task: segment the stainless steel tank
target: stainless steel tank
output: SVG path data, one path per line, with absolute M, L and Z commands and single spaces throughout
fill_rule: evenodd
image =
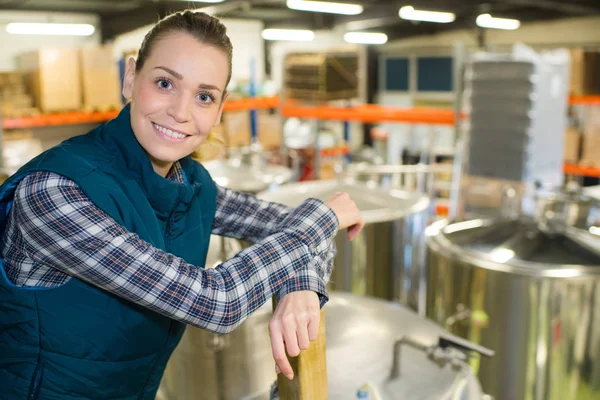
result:
M 427 317 L 445 326 L 450 332 L 496 351 L 496 355 L 488 359 L 474 359 L 471 364 L 485 391 L 497 400 L 588 400 L 600 398 L 600 232 L 595 225 L 582 230 L 581 208 L 575 208 L 569 203 L 551 205 L 544 201 L 539 209 L 546 216 L 542 219 L 522 217 L 515 219 L 477 219 L 449 224 L 441 220 L 427 229 Z
M 260 198 L 296 207 L 309 197 L 325 200 L 336 192 L 347 192 L 357 205 L 365 222 L 364 230 L 350 243 L 344 231 L 336 235 L 337 254 L 330 282 L 331 289 L 361 295 L 366 295 L 402 303 L 415 310 L 424 312 L 424 295 L 418 291 L 424 285 L 424 274 L 422 267 L 424 260 L 424 233 L 427 223 L 430 202 L 427 197 L 413 192 L 383 189 L 375 186 L 348 180 L 313 181 L 282 185 L 276 190 L 257 194 Z
M 402 305 L 368 297 L 337 292 L 331 294 L 330 301 L 325 307 L 327 354 L 328 398 L 332 400 L 346 400 L 355 398 L 358 390 L 367 386 L 374 399 L 399 400 L 433 399 L 438 400 L 482 400 L 481 386 L 465 362 L 466 354 L 461 351 L 461 347 L 486 352 L 445 333 L 438 325 L 423 319 Z M 268 331 L 268 323 L 272 314 L 271 305 L 266 303 L 234 332 L 225 336 L 219 336 L 194 328 L 188 328 L 183 340 L 170 359 L 156 400 L 267 400 L 276 398 L 276 381 Z
M 250 193 L 257 193 L 277 186 L 289 182 L 292 178 L 292 170 L 282 165 L 267 164 L 266 155 L 258 149 L 249 149 L 237 154 L 233 154 L 226 159 L 203 162 L 202 164 L 209 172 L 217 184 L 238 191 Z

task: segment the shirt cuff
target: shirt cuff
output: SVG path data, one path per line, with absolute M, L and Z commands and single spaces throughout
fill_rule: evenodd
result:
M 288 279 L 287 280 L 280 289 L 277 294 L 277 299 L 278 303 L 286 294 L 293 292 L 307 290 L 315 292 L 319 296 L 320 309 L 328 302 L 329 298 L 324 280 L 318 276 L 316 272 L 312 270 L 301 270 L 293 276 Z
M 337 217 L 331 208 L 322 201 L 314 198 L 309 198 L 296 208 L 286 217 L 282 223 L 285 232 L 296 237 L 306 244 L 314 255 L 322 251 L 322 245 L 333 239 L 337 231 L 339 224 Z

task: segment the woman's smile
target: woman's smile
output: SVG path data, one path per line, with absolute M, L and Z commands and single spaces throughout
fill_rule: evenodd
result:
M 168 141 L 178 143 L 184 142 L 190 135 L 188 135 L 182 132 L 174 130 L 168 127 L 163 126 L 152 122 L 152 125 L 158 136 Z

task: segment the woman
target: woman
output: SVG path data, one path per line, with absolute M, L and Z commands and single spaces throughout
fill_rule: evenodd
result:
M 189 11 L 172 15 L 159 22 L 144 39 L 137 61 L 128 60 L 122 94 L 131 101 L 116 118 L 84 135 L 67 141 L 37 157 L 8 179 L 0 189 L 0 224 L 2 261 L 0 279 L 0 388 L 2 399 L 153 399 L 168 359 L 188 324 L 223 334 L 231 331 L 275 294 L 279 301 L 269 327 L 277 372 L 293 377 L 285 352 L 293 356 L 317 337 L 320 307 L 327 301 L 326 285 L 334 251 L 332 243 L 336 230 L 348 228 L 351 239 L 362 229 L 362 221 L 354 203 L 343 193 L 325 203 L 310 198 L 295 210 L 216 186 L 205 169 L 189 157 L 220 120 L 231 72 L 232 47 L 223 25 L 213 17 Z M 203 269 L 211 233 L 249 240 L 257 243 L 214 269 Z

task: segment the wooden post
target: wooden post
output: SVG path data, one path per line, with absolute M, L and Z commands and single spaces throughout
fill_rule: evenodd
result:
M 301 351 L 297 357 L 288 357 L 294 372 L 294 379 L 290 381 L 282 374 L 278 374 L 278 391 L 280 400 L 328 400 L 326 357 L 326 347 L 325 314 L 321 309 L 319 330 L 317 340 L 310 342 L 309 348 Z

